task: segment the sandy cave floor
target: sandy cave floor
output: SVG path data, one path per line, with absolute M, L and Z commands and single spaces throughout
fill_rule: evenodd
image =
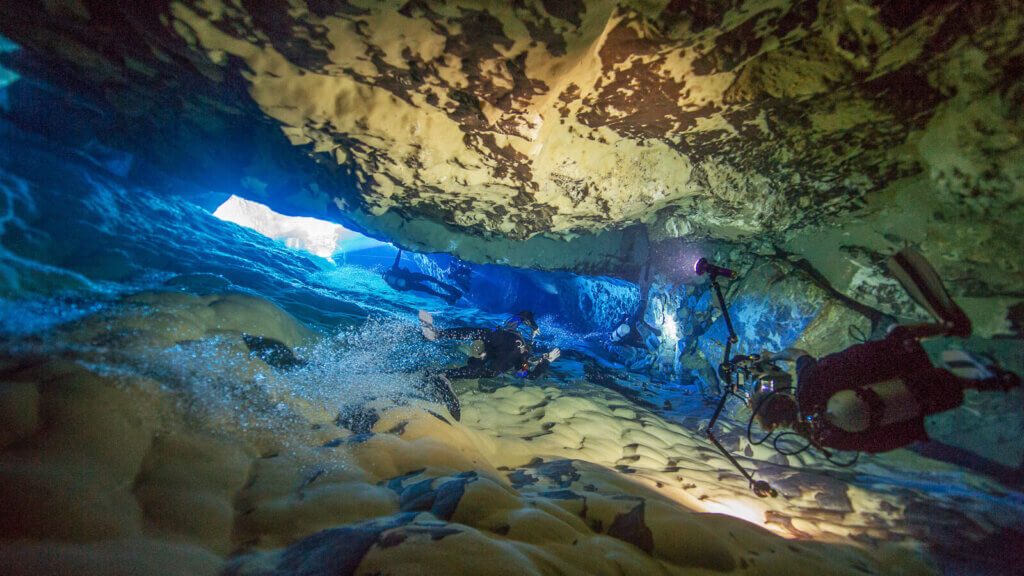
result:
M 524 385 L 503 380 L 458 382 L 463 407 L 461 423 L 413 389 L 414 376 L 394 371 L 408 361 L 438 361 L 437 357 L 416 358 L 424 348 L 413 325 L 380 323 L 331 338 L 319 337 L 267 301 L 245 295 L 141 294 L 46 338 L 9 342 L 0 367 L 0 500 L 0 563 L 15 573 L 288 574 L 465 573 L 550 574 L 914 574 L 966 565 L 994 572 L 1021 565 L 1010 548 L 1024 514 L 1021 495 L 983 477 L 906 452 L 865 458 L 853 468 L 838 470 L 812 455 L 785 458 L 764 447 L 749 447 L 738 427 L 724 426 L 721 436 L 745 464 L 780 490 L 779 499 L 758 499 L 726 461 L 696 432 L 706 404 L 680 402 L 664 417 L 584 379 L 578 362 L 562 361 L 548 378 Z M 313 361 L 297 370 L 277 370 L 249 355 L 241 334 L 262 334 L 299 350 Z

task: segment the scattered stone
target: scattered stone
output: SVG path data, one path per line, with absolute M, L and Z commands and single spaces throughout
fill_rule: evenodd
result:
M 263 336 L 254 336 L 247 334 L 242 334 L 243 339 L 250 352 L 251 357 L 258 358 L 274 368 L 285 370 L 295 369 L 306 365 L 306 361 L 296 357 L 291 349 L 282 342 Z

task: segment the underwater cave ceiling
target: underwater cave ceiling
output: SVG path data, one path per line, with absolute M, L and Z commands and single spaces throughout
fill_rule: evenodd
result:
M 717 247 L 728 264 L 755 254 L 803 259 L 847 296 L 882 274 L 879 254 L 905 243 L 919 245 L 959 296 L 1019 298 L 1024 290 L 1024 214 L 1024 81 L 1024 17 L 1018 1 L 640 1 L 403 2 L 324 0 L 128 2 L 50 0 L 0 3 L 0 32 L 26 49 L 6 55 L 5 65 L 77 95 L 66 106 L 93 124 L 93 132 L 53 129 L 59 137 L 131 152 L 174 176 L 269 204 L 278 210 L 340 221 L 415 249 L 453 252 L 470 260 L 628 275 L 653 247 L 694 241 Z

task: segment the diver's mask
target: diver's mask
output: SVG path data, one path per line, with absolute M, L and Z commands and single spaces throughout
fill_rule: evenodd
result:
M 513 316 L 504 322 L 504 328 L 516 332 L 522 332 L 521 329 L 525 327 L 528 332 L 528 338 L 531 340 L 535 339 L 540 333 L 539 327 L 532 326 L 528 323 L 518 316 Z

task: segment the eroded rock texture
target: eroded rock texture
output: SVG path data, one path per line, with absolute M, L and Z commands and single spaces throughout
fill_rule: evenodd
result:
M 2 31 L 32 54 L 13 58 L 20 69 L 83 93 L 100 112 L 100 139 L 144 152 L 157 162 L 205 182 L 218 181 L 278 207 L 354 222 L 413 246 L 456 252 L 469 258 L 553 267 L 618 269 L 644 257 L 633 233 L 596 234 L 646 222 L 651 238 L 680 237 L 774 244 L 810 259 L 840 290 L 853 295 L 877 273 L 878 254 L 903 242 L 920 243 L 963 294 L 1018 296 L 1024 277 L 1019 251 L 1021 239 L 1021 13 L 1016 2 L 715 1 L 575 2 L 180 1 L 122 5 L 80 0 L 4 5 Z M 549 238 L 577 238 L 578 255 L 566 254 Z
M 0 565 L 10 574 L 230 574 L 234 575 L 467 573 L 492 574 L 926 574 L 958 560 L 987 573 L 1008 573 L 1019 564 L 1019 506 L 1008 490 L 973 473 L 903 453 L 870 457 L 859 474 L 836 473 L 812 453 L 769 461 L 770 448 L 747 445 L 742 428 L 729 425 L 721 435 L 747 466 L 779 487 L 780 498 L 758 499 L 745 481 L 697 432 L 604 388 L 573 378 L 574 362 L 560 362 L 554 382 L 486 389 L 485 382 L 459 381 L 464 419 L 455 423 L 443 406 L 417 397 L 413 373 L 371 373 L 394 361 L 408 343 L 422 349 L 416 326 L 396 324 L 360 329 L 379 349 L 338 347 L 338 339 L 321 337 L 266 300 L 242 294 L 138 293 L 114 307 L 34 339 L 6 343 L 0 362 Z M 253 352 L 246 336 L 254 333 L 311 359 L 302 369 L 280 368 Z M 953 478 L 960 489 L 955 498 L 927 486 Z M 361 373 L 348 381 L 334 379 L 343 365 Z

